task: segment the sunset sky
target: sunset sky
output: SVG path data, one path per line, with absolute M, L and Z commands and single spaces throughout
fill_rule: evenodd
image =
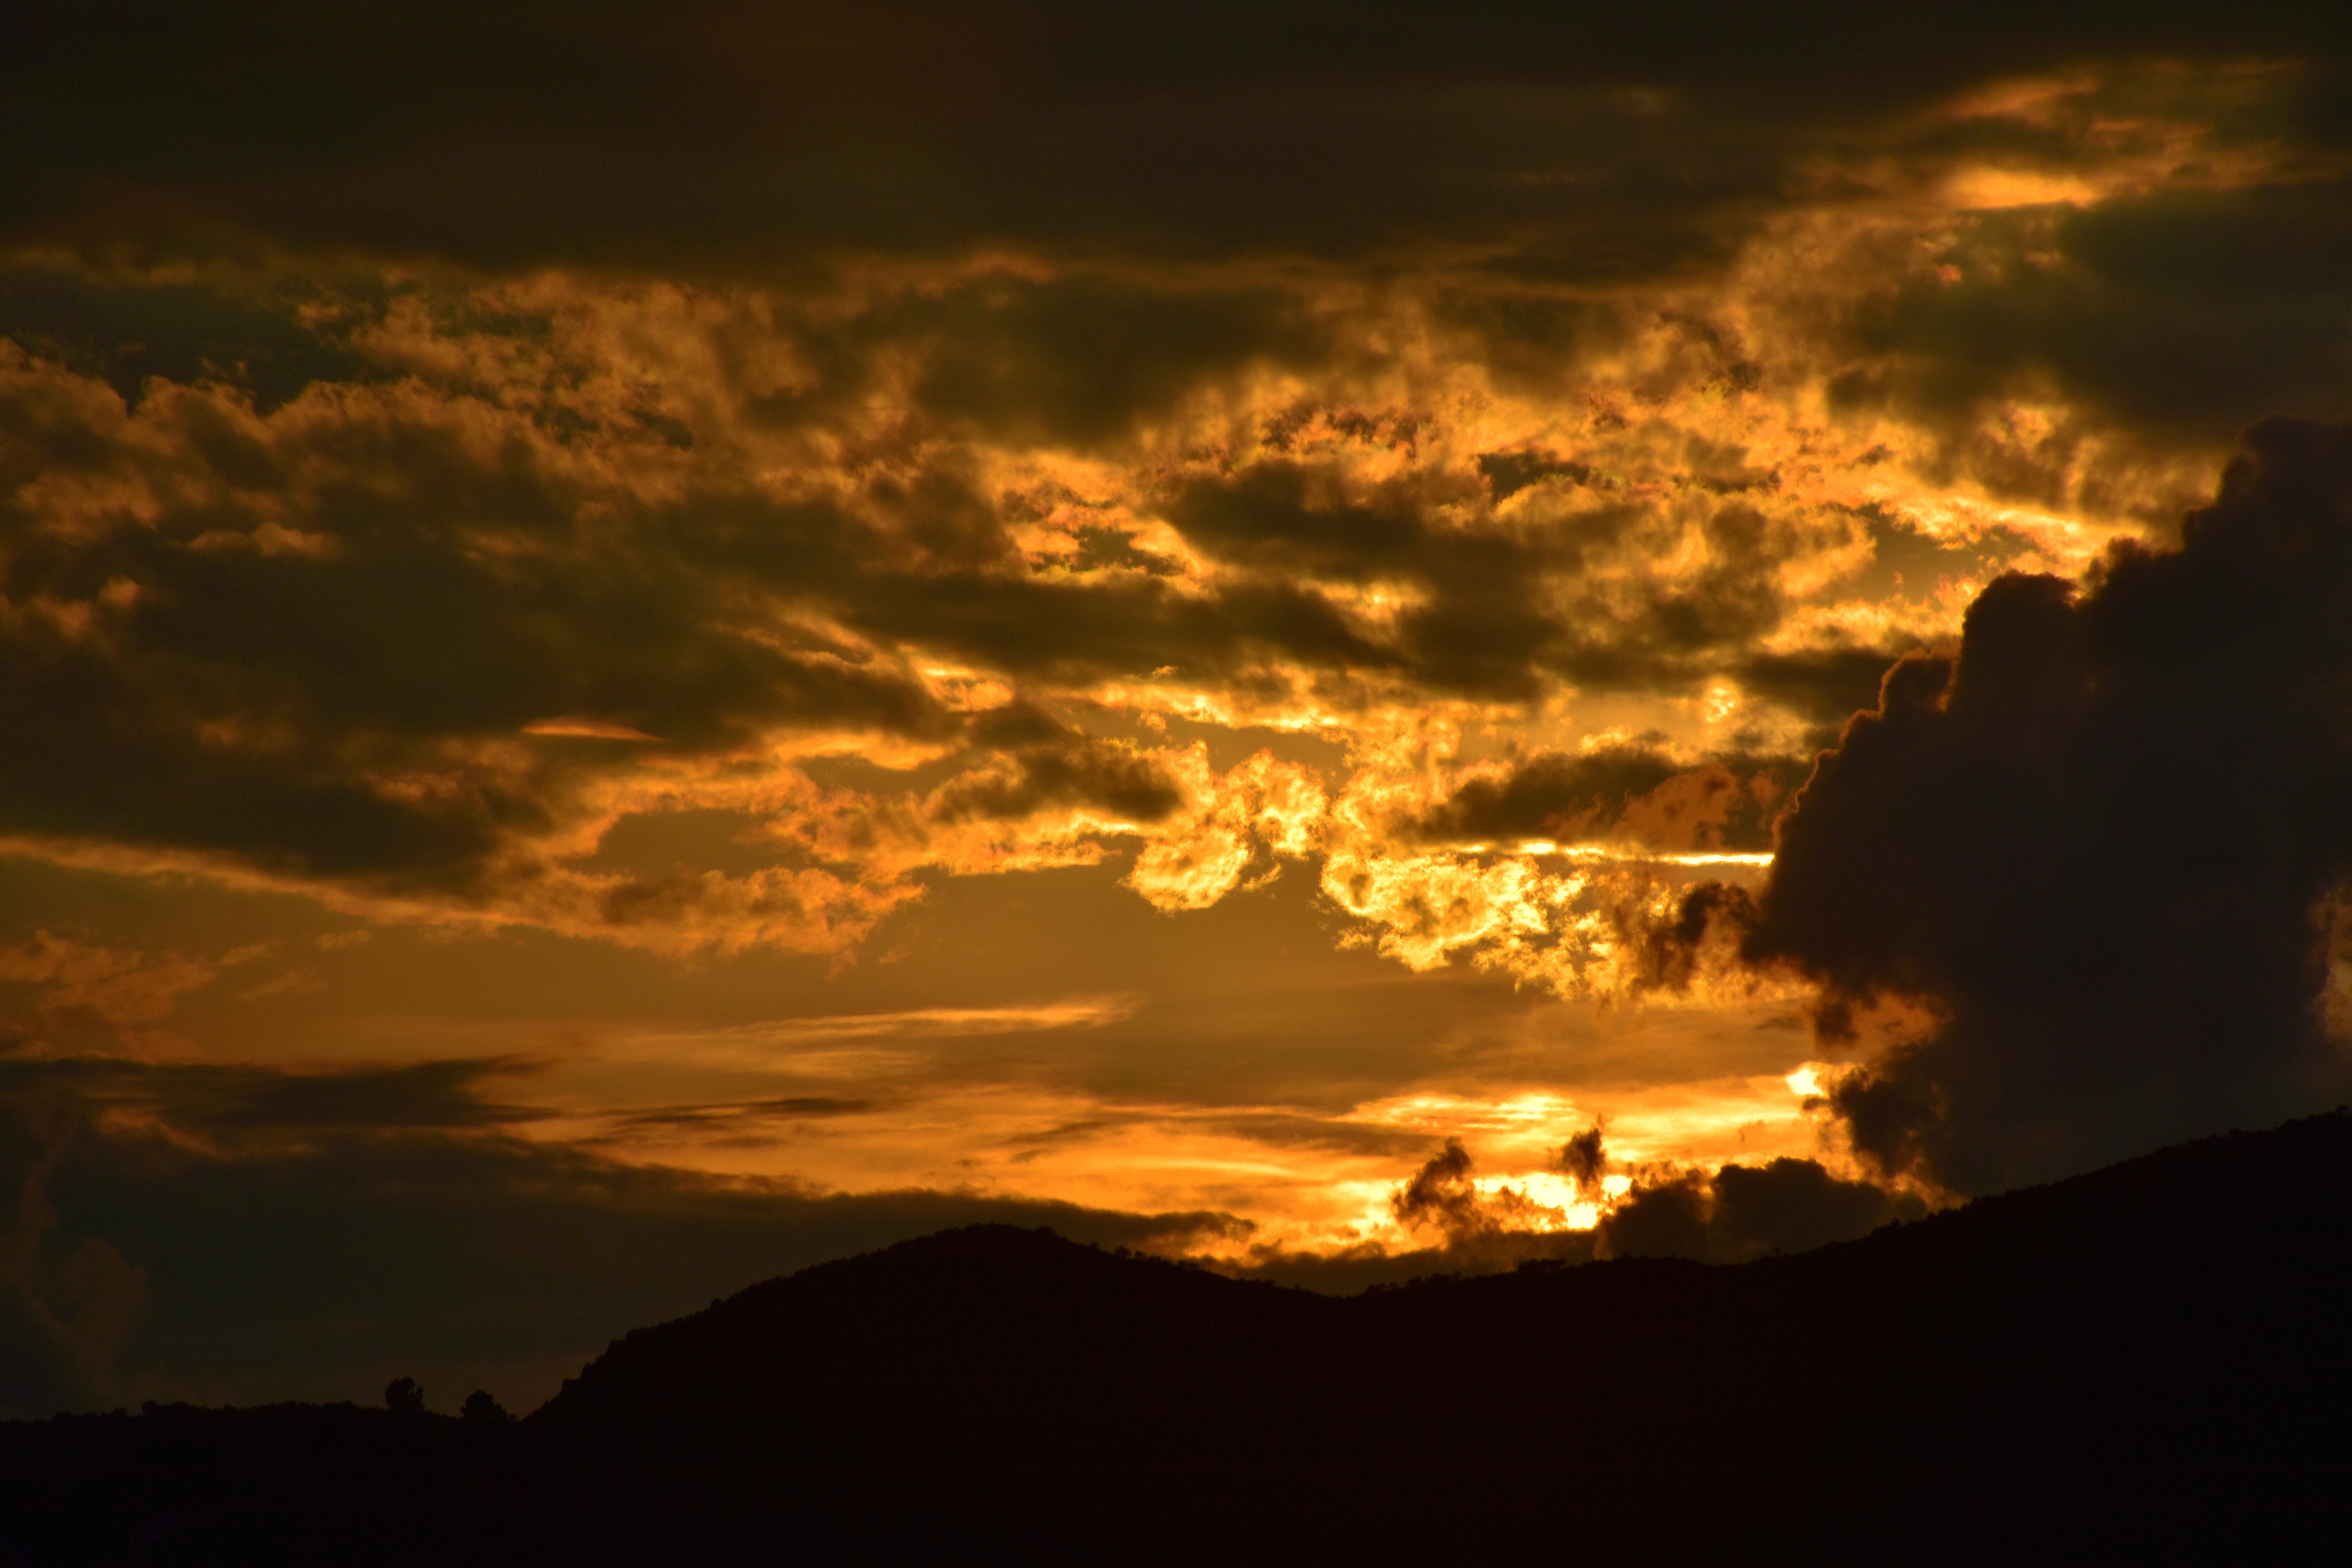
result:
M 410 1372 L 442 1407 L 479 1382 L 526 1409 L 614 1334 L 787 1269 L 971 1219 L 1003 1218 L 1335 1289 L 1430 1269 L 1660 1249 L 1730 1260 L 2343 1100 L 2352 981 L 2352 90 L 2340 48 L 2293 6 L 1801 11 L 1766 7 L 687 4 L 42 7 L 0 61 L 0 1415 L 172 1398 L 360 1397 Z

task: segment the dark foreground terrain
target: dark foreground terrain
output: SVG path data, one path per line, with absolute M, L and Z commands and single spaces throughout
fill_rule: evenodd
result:
M 701 1562 L 929 1558 L 1391 1560 L 1503 1552 L 1678 1561 L 1703 1551 L 1771 1560 L 1971 1561 L 2094 1557 L 2151 1546 L 2268 1556 L 2339 1533 L 2352 1481 L 2346 1284 L 2352 1261 L 2352 1115 L 2210 1140 L 1802 1255 L 1730 1268 L 1630 1259 L 1324 1299 L 997 1226 L 954 1231 L 756 1285 L 699 1314 L 629 1334 L 520 1424 L 342 1406 L 151 1412 L 0 1425 L 0 1562 Z

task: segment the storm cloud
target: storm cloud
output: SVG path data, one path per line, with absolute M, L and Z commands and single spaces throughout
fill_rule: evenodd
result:
M 2252 428 L 2213 502 L 2185 519 L 2178 549 L 2116 545 L 2080 589 L 2053 576 L 2005 575 L 1975 600 L 1956 657 L 1910 658 L 1888 671 L 1878 708 L 1853 720 L 1780 825 L 1776 862 L 1746 945 L 1751 960 L 1790 962 L 1822 982 L 1824 1032 L 1833 1041 L 1882 996 L 1920 998 L 1934 1016 L 1912 1036 L 1840 1079 L 1829 1097 L 1861 1152 L 1888 1173 L 1914 1170 L 1959 1192 L 1984 1192 L 2072 1172 L 2174 1138 L 2276 1118 L 2336 1096 L 2345 1070 L 2320 1009 L 2329 973 L 2333 899 L 2352 866 L 2352 427 L 2273 419 Z

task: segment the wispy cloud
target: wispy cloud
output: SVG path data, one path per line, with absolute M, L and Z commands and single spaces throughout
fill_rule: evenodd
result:
M 599 1034 L 585 1044 L 589 1054 L 616 1059 L 769 1069 L 822 1076 L 845 1076 L 926 1060 L 920 1043 L 1101 1027 L 1131 1016 L 1139 1003 L 1138 997 L 1076 997 L 1028 1006 L 921 1009 L 904 1012 L 784 1018 L 713 1029 L 642 1029 Z

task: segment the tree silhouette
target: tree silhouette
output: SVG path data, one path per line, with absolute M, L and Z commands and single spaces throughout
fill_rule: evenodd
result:
M 394 1379 L 384 1389 L 384 1401 L 389 1411 L 396 1417 L 412 1417 L 423 1415 L 425 1407 L 423 1390 L 415 1378 L 404 1376 Z
M 493 1426 L 512 1423 L 516 1418 L 486 1390 L 477 1389 L 465 1401 L 461 1408 L 461 1418 L 470 1427 Z

